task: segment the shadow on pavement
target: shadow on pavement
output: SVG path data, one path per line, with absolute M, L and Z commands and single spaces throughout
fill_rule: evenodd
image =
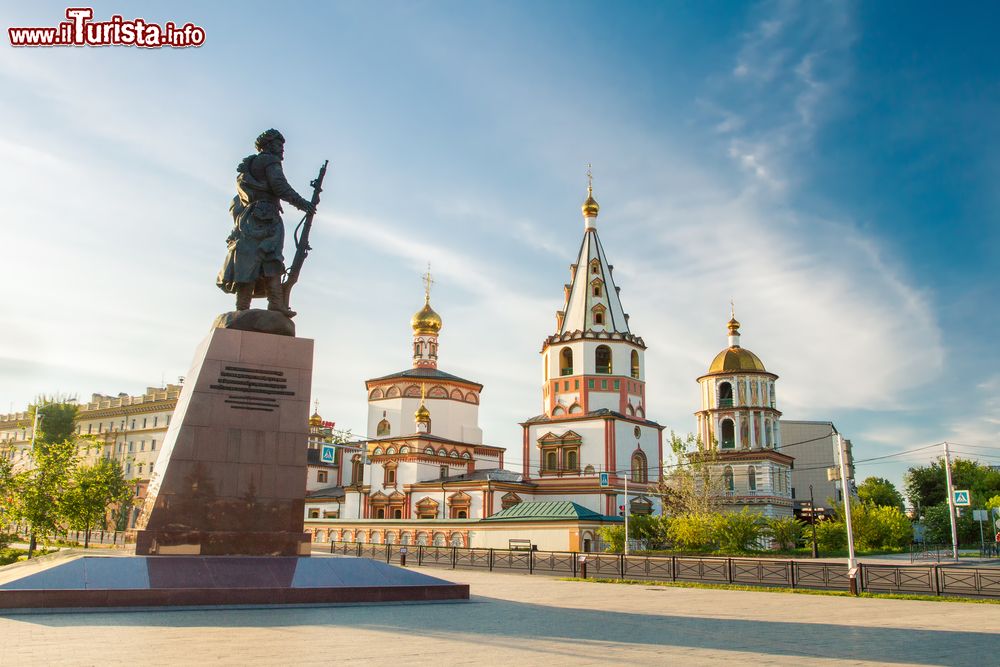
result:
M 516 646 L 518 638 L 567 644 L 561 649 L 594 650 L 594 644 L 625 644 L 757 653 L 761 655 L 810 657 L 817 656 L 834 659 L 925 664 L 983 665 L 983 656 L 992 655 L 1000 638 L 992 633 L 869 627 L 743 619 L 689 617 L 679 614 L 645 614 L 556 607 L 474 596 L 472 603 L 452 604 L 287 608 L 169 610 L 12 615 L 8 620 L 59 628 L 116 627 L 211 628 L 277 628 L 297 626 L 330 626 L 342 630 L 356 628 L 392 634 L 404 640 L 406 635 L 464 641 L 477 645 Z

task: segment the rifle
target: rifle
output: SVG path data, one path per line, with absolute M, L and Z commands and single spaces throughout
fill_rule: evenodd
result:
M 290 295 L 291 289 L 296 283 L 303 264 L 311 248 L 308 241 L 314 214 L 306 213 L 296 228 L 294 235 L 296 250 L 292 263 L 286 274 L 283 284 L 283 306 L 289 310 Z M 325 160 L 319 171 L 317 178 L 309 182 L 313 190 L 311 202 L 314 208 L 319 204 L 319 194 L 322 190 L 322 186 L 329 160 Z

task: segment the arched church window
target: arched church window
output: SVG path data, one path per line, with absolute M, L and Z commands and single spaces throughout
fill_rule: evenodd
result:
M 566 467 L 570 470 L 578 470 L 578 454 L 576 450 L 571 450 L 566 453 Z
M 553 471 L 557 469 L 557 456 L 556 452 L 550 451 L 545 454 L 545 469 L 548 470 Z
M 751 465 L 748 469 L 748 486 L 749 490 L 753 491 L 757 490 L 756 471 L 755 467 Z
M 765 441 L 767 449 L 773 447 L 773 423 L 769 420 L 765 420 Z
M 732 419 L 724 419 L 721 424 L 721 449 L 731 449 L 735 448 L 735 426 Z
M 573 351 L 567 347 L 560 352 L 560 375 L 573 375 Z
M 719 384 L 718 391 L 718 408 L 733 407 L 733 389 L 730 382 L 723 382 Z
M 726 466 L 724 470 L 723 477 L 724 489 L 729 492 L 733 492 L 735 490 L 733 470 L 731 466 Z
M 632 350 L 631 355 L 631 377 L 634 379 L 640 379 L 640 374 L 639 355 L 636 350 Z
M 579 404 L 574 402 L 569 409 L 569 414 L 578 414 L 583 412 L 582 408 Z
M 595 349 L 596 372 L 599 374 L 612 374 L 612 353 L 610 347 L 604 345 L 600 345 Z
M 644 483 L 648 481 L 648 475 L 647 460 L 643 452 L 637 451 L 631 456 L 631 478 L 633 482 Z
M 593 475 L 595 472 L 595 468 L 591 465 L 587 465 L 584 469 L 584 474 L 589 475 Z
M 553 409 L 552 414 L 553 416 L 557 416 L 564 415 L 565 413 L 565 408 L 560 405 L 558 405 Z
M 602 325 L 605 323 L 604 316 L 604 312 L 601 310 L 595 310 L 593 313 L 594 325 Z
M 433 546 L 441 547 L 446 546 L 446 539 L 443 533 L 434 533 L 433 542 Z

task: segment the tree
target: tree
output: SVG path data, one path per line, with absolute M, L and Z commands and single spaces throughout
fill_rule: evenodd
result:
M 33 467 L 14 475 L 10 481 L 9 503 L 11 520 L 24 522 L 28 525 L 29 537 L 28 559 L 32 558 L 39 537 L 43 538 L 56 532 L 59 527 L 63 505 L 63 494 L 78 463 L 77 445 L 74 439 L 74 425 L 78 410 L 75 404 L 53 398 L 40 397 L 36 405 L 32 406 L 29 411 L 31 418 L 38 414 L 38 428 L 34 434 L 31 455 Z
M 95 465 L 77 467 L 63 498 L 63 513 L 72 529 L 85 531 L 84 548 L 88 548 L 91 530 L 104 520 L 110 508 L 127 506 L 132 496 L 132 487 L 126 479 L 120 463 L 115 459 L 101 458 Z
M 31 454 L 33 468 L 15 474 L 13 480 L 13 492 L 11 496 L 11 517 L 16 521 L 23 521 L 28 525 L 29 537 L 28 559 L 32 557 L 39 539 L 55 533 L 59 526 L 63 508 L 63 494 L 78 462 L 76 443 L 70 440 L 59 442 L 44 443 L 37 440 Z
M 869 503 L 881 507 L 895 507 L 902 511 L 904 509 L 903 498 L 894 485 L 888 479 L 877 477 L 867 477 L 858 488 L 858 495 L 861 501 Z
M 660 497 L 664 514 L 674 516 L 693 514 L 713 514 L 720 503 L 723 481 L 717 470 L 718 455 L 715 446 L 707 446 L 693 433 L 682 438 L 672 431 L 668 444 L 678 463 L 660 479 L 655 493 Z
M 943 459 L 939 458 L 927 466 L 911 467 L 904 476 L 906 496 L 915 507 L 927 508 L 947 501 L 947 487 Z M 969 489 L 973 506 L 983 506 L 988 498 L 1000 493 L 1000 472 L 978 462 L 966 459 L 957 458 L 952 461 L 952 477 L 954 489 Z
M 950 507 L 946 501 L 932 507 L 927 508 L 923 520 L 925 528 L 925 539 L 928 543 L 945 544 L 952 544 L 952 539 L 950 517 Z M 955 518 L 959 544 L 979 543 L 979 529 L 968 508 Z

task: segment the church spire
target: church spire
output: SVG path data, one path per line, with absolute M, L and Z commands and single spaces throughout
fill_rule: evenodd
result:
M 629 334 L 628 317 L 624 312 L 612 274 L 612 267 L 608 262 L 597 233 L 596 221 L 600 207 L 593 196 L 592 172 L 588 164 L 588 197 L 582 207 L 585 223 L 585 234 L 576 263 L 571 267 L 573 278 L 567 289 L 565 307 L 557 313 L 558 334 L 589 331 Z

